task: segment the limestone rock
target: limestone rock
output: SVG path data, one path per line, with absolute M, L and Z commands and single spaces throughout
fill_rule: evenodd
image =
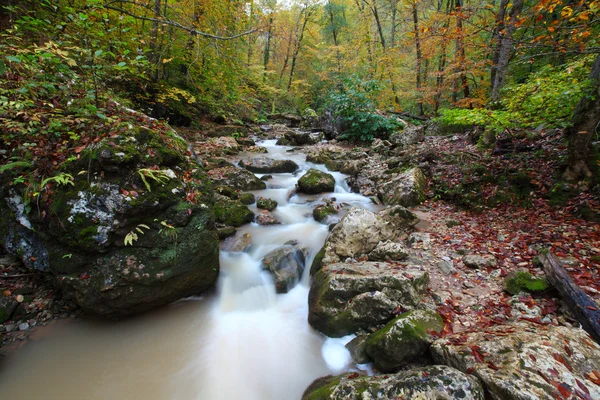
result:
M 331 174 L 311 168 L 299 179 L 298 184 L 298 191 L 302 193 L 312 194 L 316 194 L 326 192 L 333 192 L 335 187 L 335 179 Z
M 463 257 L 463 262 L 467 267 L 475 269 L 481 269 L 489 267 L 493 267 L 497 265 L 497 262 L 495 257 L 491 255 L 483 255 L 485 256 L 477 255 L 467 255 Z
M 274 210 L 276 208 L 278 204 L 276 200 L 271 199 L 267 198 L 259 197 L 257 201 L 257 208 L 264 209 L 270 211 Z
M 275 281 L 276 289 L 277 293 L 286 293 L 294 287 L 301 277 L 305 267 L 305 255 L 302 250 L 293 245 L 286 245 L 267 254 L 262 261 L 263 268 L 271 273 Z
M 413 310 L 399 316 L 371 335 L 367 339 L 365 348 L 367 353 L 379 370 L 384 371 L 393 371 L 413 361 L 427 351 L 434 338 L 429 332 L 442 332 L 444 327 L 443 321 L 439 315 L 431 311 Z
M 413 168 L 395 177 L 390 181 L 381 185 L 378 195 L 383 203 L 389 205 L 401 205 L 405 207 L 415 206 L 421 203 L 425 200 L 425 194 L 426 180 L 424 175 L 420 168 Z
M 399 147 L 403 147 L 418 143 L 424 140 L 424 126 L 411 126 L 391 136 L 389 140 L 392 144 Z
M 309 323 L 316 329 L 332 337 L 339 337 L 387 322 L 394 317 L 394 313 L 397 308 L 412 309 L 420 302 L 421 296 L 426 289 L 429 279 L 428 274 L 415 267 L 403 267 L 385 263 L 360 262 L 356 263 L 340 263 L 328 265 L 315 273 L 309 296 Z
M 369 260 L 374 261 L 398 261 L 406 259 L 408 257 L 408 253 L 406 248 L 403 244 L 396 242 L 388 241 L 380 242 L 375 249 L 368 254 Z
M 215 186 L 226 186 L 232 189 L 245 191 L 252 190 L 259 190 L 266 189 L 266 184 L 252 173 L 244 169 L 237 168 L 232 166 L 227 166 L 215 169 L 208 171 L 208 177 Z
M 480 382 L 476 378 L 449 367 L 440 365 L 420 368 L 415 368 L 393 374 L 374 376 L 359 376 L 355 373 L 321 378 L 312 383 L 303 395 L 302 400 L 364 400 L 387 399 L 438 400 L 449 400 L 453 399 L 470 400 L 484 400 L 484 392 Z
M 294 172 L 298 169 L 298 165 L 293 160 L 278 160 L 264 156 L 260 156 L 254 158 L 241 160 L 239 163 L 240 166 L 254 173 L 289 173 Z
M 600 384 L 592 371 L 600 371 L 600 346 L 582 329 L 519 323 L 490 328 L 485 331 L 458 335 L 437 340 L 430 348 L 435 360 L 446 364 L 463 371 L 468 371 L 479 378 L 489 392 L 491 398 L 498 400 L 520 400 L 580 397 L 594 399 L 600 398 Z

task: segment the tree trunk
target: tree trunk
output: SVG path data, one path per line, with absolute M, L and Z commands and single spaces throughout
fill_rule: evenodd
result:
M 509 0 L 501 0 L 499 5 L 499 9 L 496 18 L 496 25 L 494 29 L 492 34 L 491 45 L 493 49 L 492 58 L 492 64 L 490 72 L 490 87 L 493 88 L 495 81 L 496 72 L 499 59 L 500 52 L 501 46 L 501 39 L 504 35 L 503 31 L 505 26 L 505 16 L 507 7 L 509 3 Z
M 600 133 L 600 54 L 594 62 L 590 76 L 592 81 L 592 85 L 587 95 L 582 98 L 576 109 L 574 114 L 572 127 L 568 128 L 565 133 L 568 140 L 569 165 L 563 177 L 570 181 L 575 182 L 581 179 L 591 179 L 591 187 L 596 183 L 598 178 L 595 173 L 600 165 L 594 164 L 599 161 L 594 159 L 594 153 L 592 147 L 592 138 Z
M 461 87 L 463 91 L 464 97 L 466 99 L 470 98 L 470 91 L 466 74 L 465 69 L 466 55 L 464 43 L 464 36 L 462 18 L 462 0 L 455 0 L 455 12 L 457 12 L 457 19 L 456 26 L 457 24 L 456 53 L 455 57 L 458 61 L 458 70 L 460 73 L 460 77 Z M 455 88 L 453 96 L 455 102 L 457 99 L 457 93 L 458 91 L 455 83 Z
M 523 8 L 524 0 L 514 0 L 512 7 L 509 13 L 509 20 L 505 28 L 503 29 L 504 33 L 500 35 L 500 49 L 498 55 L 498 61 L 495 68 L 494 82 L 492 87 L 491 100 L 496 103 L 500 98 L 500 90 L 504 85 L 508 66 L 511 54 L 514 49 L 514 39 L 513 37 L 516 30 L 516 25 L 519 15 Z
M 154 5 L 154 19 L 151 32 L 151 63 L 155 69 L 152 74 L 154 81 L 157 81 L 159 76 L 159 68 L 160 50 L 158 44 L 158 30 L 159 24 L 158 19 L 160 18 L 161 6 L 161 0 L 155 0 Z
M 270 57 L 270 50 L 272 34 L 273 17 L 272 13 L 269 18 L 268 28 L 267 32 L 267 36 L 265 44 L 264 54 L 263 59 L 263 66 L 264 70 L 263 77 L 263 82 L 265 82 L 267 74 L 267 69 Z
M 556 256 L 549 251 L 547 254 L 540 254 L 539 258 L 544 268 L 544 271 L 548 280 L 551 284 L 559 293 L 582 326 L 592 337 L 596 342 L 600 343 L 600 312 L 596 303 L 575 283 Z
M 421 46 L 419 32 L 418 17 L 418 13 L 416 1 L 412 1 L 412 10 L 414 29 L 415 40 L 416 50 L 416 85 L 417 95 L 419 99 L 418 101 L 417 99 L 418 115 L 421 116 L 424 114 L 423 109 L 423 104 L 421 99 L 420 101 L 421 93 L 421 80 L 422 58 Z

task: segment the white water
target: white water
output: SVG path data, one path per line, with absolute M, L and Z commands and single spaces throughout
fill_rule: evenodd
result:
M 295 160 L 302 169 L 295 174 L 273 174 L 266 190 L 254 192 L 256 196 L 271 197 L 280 203 L 273 213 L 283 224 L 274 226 L 260 226 L 253 223 L 240 228 L 238 235 L 249 233 L 253 242 L 246 253 L 221 252 L 221 272 L 216 293 L 200 298 L 188 299 L 143 316 L 119 323 L 108 323 L 84 320 L 60 325 L 39 339 L 31 342 L 13 356 L 0 364 L 0 392 L 3 398 L 17 400 L 121 399 L 224 400 L 262 400 L 299 399 L 307 386 L 318 377 L 342 372 L 350 366 L 351 360 L 344 345 L 350 338 L 326 339 L 307 324 L 308 270 L 311 262 L 327 236 L 327 226 L 314 222 L 311 210 L 324 198 L 334 197 L 339 201 L 370 209 L 374 207 L 367 198 L 350 192 L 341 173 L 332 173 L 336 179 L 335 193 L 319 196 L 295 195 L 288 199 L 288 195 L 303 172 L 312 167 L 325 170 L 324 166 L 306 163 L 304 154 L 286 152 L 287 147 L 275 146 L 274 141 L 267 141 L 260 144 L 268 148 L 270 157 Z M 290 240 L 298 241 L 300 246 L 309 249 L 304 277 L 298 285 L 287 294 L 277 295 L 271 277 L 260 269 L 260 261 L 266 254 Z

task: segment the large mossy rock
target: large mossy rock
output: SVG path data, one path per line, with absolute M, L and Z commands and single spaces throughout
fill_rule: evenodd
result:
M 357 258 L 366 255 L 375 250 L 380 242 L 391 241 L 398 241 L 401 236 L 407 232 L 418 222 L 418 218 L 412 213 L 401 206 L 395 206 L 377 213 L 359 208 L 352 208 L 333 229 L 326 239 L 324 250 L 323 264 L 328 264 L 346 260 L 348 258 Z
M 358 332 L 360 330 L 386 323 L 392 319 L 398 309 L 412 309 L 419 304 L 428 284 L 429 278 L 428 274 L 417 267 L 403 266 L 388 263 L 358 262 L 356 263 L 342 263 L 327 265 L 317 272 L 314 276 L 309 295 L 309 322 L 311 326 L 330 337 L 339 337 Z
M 416 360 L 426 352 L 435 338 L 429 332 L 442 332 L 444 327 L 442 319 L 437 313 L 430 311 L 414 310 L 403 314 L 391 321 L 382 328 L 369 336 L 365 344 L 365 351 L 380 371 L 393 371 Z
M 477 376 L 483 383 L 493 400 L 518 400 L 568 398 L 600 399 L 600 377 L 596 371 L 600 371 L 600 346 L 582 329 L 518 323 L 514 325 L 505 325 L 487 329 L 483 332 L 465 333 L 439 339 L 432 345 L 431 350 L 435 360 Z
M 224 166 L 224 167 L 213 169 L 208 172 L 208 177 L 214 186 L 225 186 L 235 190 L 247 191 L 250 190 L 259 190 L 266 189 L 266 184 L 252 173 L 244 169 L 237 168 L 233 166 Z
M 335 179 L 331 174 L 311 168 L 298 180 L 298 191 L 302 193 L 313 194 L 317 194 L 327 192 L 333 192 L 335 188 Z
M 117 318 L 148 310 L 186 296 L 197 294 L 213 286 L 219 274 L 218 239 L 214 226 L 213 195 L 210 182 L 198 164 L 185 156 L 186 143 L 172 132 L 166 130 L 158 131 L 135 127 L 124 133 L 104 139 L 83 149 L 76 158 L 59 165 L 59 172 L 73 176 L 72 184 L 60 185 L 53 181 L 46 186 L 39 197 L 35 211 L 28 214 L 19 187 L 1 186 L 0 219 L 0 241 L 9 252 L 20 256 L 27 267 L 51 273 L 66 294 L 72 296 L 85 311 L 108 317 Z
M 395 177 L 390 181 L 381 185 L 378 195 L 381 201 L 387 205 L 400 205 L 405 207 L 409 207 L 417 205 L 423 202 L 425 198 L 426 179 L 420 168 L 413 168 Z
M 477 379 L 448 366 L 431 366 L 411 369 L 394 374 L 389 374 L 381 376 L 360 376 L 355 373 L 351 373 L 338 376 L 332 376 L 321 378 L 312 383 L 303 395 L 302 400 L 360 400 L 381 399 L 444 400 L 458 399 L 465 400 L 484 400 L 483 388 Z
M 299 167 L 293 160 L 279 160 L 264 156 L 260 156 L 254 158 L 242 160 L 239 163 L 240 166 L 254 173 L 291 173 L 296 171 Z
M 239 200 L 234 200 L 220 195 L 216 195 L 216 199 L 214 207 L 214 212 L 216 221 L 223 224 L 234 227 L 238 227 L 244 224 L 252 222 L 254 219 L 254 213 L 244 204 Z
M 271 273 L 274 279 L 277 293 L 286 293 L 294 287 L 301 278 L 305 267 L 305 255 L 303 251 L 295 246 L 289 245 L 285 245 L 267 254 L 262 260 L 263 269 Z

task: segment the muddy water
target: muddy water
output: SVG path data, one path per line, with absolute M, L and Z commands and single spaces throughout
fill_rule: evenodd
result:
M 303 154 L 287 152 L 287 147 L 275 146 L 274 141 L 262 142 L 273 158 L 294 159 L 302 169 L 297 174 L 273 174 L 266 190 L 256 191 L 256 195 L 275 199 L 280 204 L 273 213 L 283 224 L 266 227 L 251 223 L 241 228 L 237 235 L 250 233 L 253 245 L 244 253 L 221 251 L 221 273 L 216 290 L 202 297 L 186 299 L 148 314 L 124 322 L 110 323 L 86 319 L 56 326 L 49 334 L 29 343 L 0 364 L 0 399 L 46 400 L 169 399 L 262 400 L 299 399 L 305 388 L 317 377 L 340 372 L 349 367 L 350 360 L 342 341 L 324 338 L 307 325 L 308 267 L 300 283 L 287 294 L 277 295 L 271 277 L 260 269 L 260 261 L 264 255 L 292 239 L 309 250 L 307 265 L 311 262 L 327 236 L 327 226 L 314 221 L 311 214 L 314 206 L 327 197 L 335 197 L 338 201 L 370 209 L 374 208 L 368 199 L 350 192 L 344 181 L 345 175 L 333 173 L 336 179 L 335 193 L 316 196 L 290 195 L 299 177 L 310 167 L 325 168 L 307 163 Z

